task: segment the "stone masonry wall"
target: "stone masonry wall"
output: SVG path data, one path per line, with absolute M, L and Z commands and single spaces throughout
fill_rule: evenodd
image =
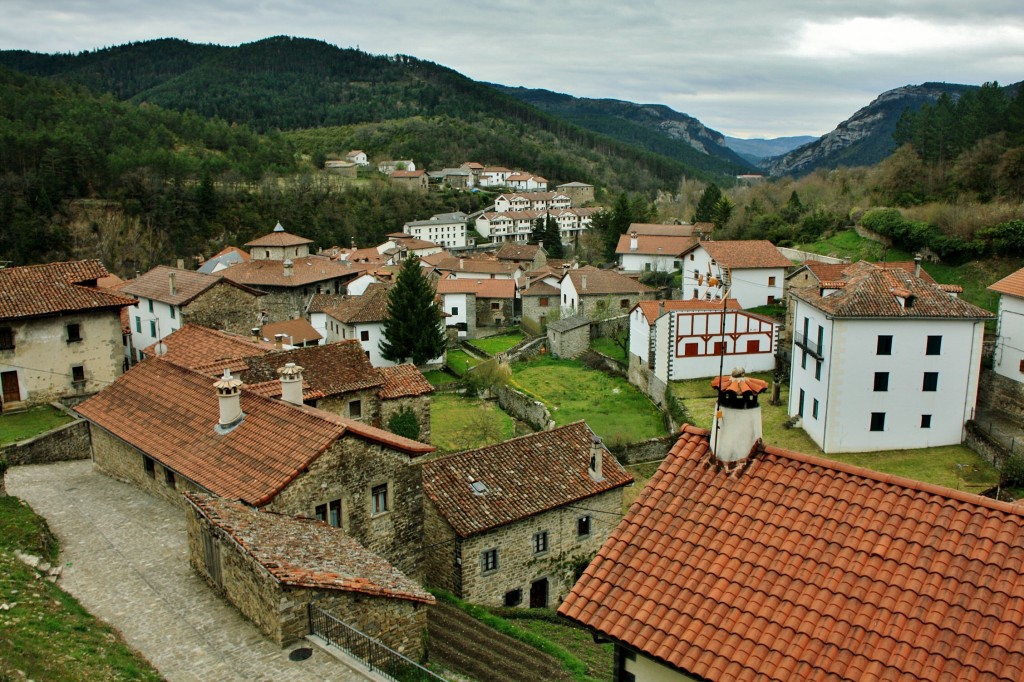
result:
M 508 414 L 527 423 L 536 430 L 546 430 L 552 428 L 554 423 L 547 407 L 541 402 L 521 392 L 506 385 L 497 385 L 493 389 L 498 399 L 499 406 Z
M 502 326 L 511 324 L 514 313 L 512 299 L 481 299 L 477 298 L 475 306 L 476 318 L 476 323 L 477 327 L 488 327 L 497 325 L 496 319 L 500 319 L 500 323 Z M 494 309 L 491 303 L 499 303 L 498 308 Z
M 980 387 L 978 394 L 978 406 L 990 410 L 1000 412 L 1010 419 L 1015 421 L 1019 424 L 1024 425 L 1024 383 L 1014 381 L 991 370 L 986 369 L 982 371 L 979 383 Z
M 167 483 L 166 473 L 168 470 L 159 462 L 154 461 L 154 471 L 152 476 L 148 475 L 144 467 L 144 455 L 138 450 L 122 441 L 101 428 L 90 425 L 93 458 L 96 467 L 113 478 L 134 484 L 150 494 L 167 500 L 183 508 L 187 504 L 182 495 L 181 491 L 200 492 L 207 492 L 189 480 L 176 474 L 173 487 Z
M 443 589 L 457 595 L 461 593 L 461 587 L 458 563 L 461 558 L 461 544 L 453 529 L 441 515 L 431 500 L 427 498 L 424 505 L 424 531 L 426 548 L 424 554 L 424 583 L 430 586 Z
M 430 404 L 430 395 L 380 400 L 380 410 L 379 427 L 390 431 L 388 424 L 393 416 L 407 407 L 411 409 L 416 416 L 420 429 L 418 440 L 425 443 L 431 443 Z
M 261 297 L 246 292 L 232 285 L 222 281 L 212 287 L 185 306 L 182 312 L 183 322 L 248 336 L 252 327 L 259 326 L 257 322 L 261 307 Z
M 372 425 L 379 425 L 381 416 L 380 411 L 381 407 L 376 388 L 359 391 L 354 391 L 317 400 L 316 408 L 350 419 L 350 403 L 355 400 L 360 400 L 361 414 L 359 421 Z
M 574 583 L 573 558 L 591 559 L 621 518 L 623 492 L 620 488 L 504 526 L 480 535 L 463 539 L 461 598 L 470 602 L 493 606 L 503 606 L 506 592 L 523 589 L 523 607 L 528 606 L 531 582 L 548 578 L 548 607 L 557 607 Z M 485 575 L 482 570 L 482 554 L 489 549 L 498 549 L 498 569 Z M 536 532 L 548 531 L 549 551 L 534 555 L 533 537 Z M 589 516 L 591 533 L 583 538 L 577 536 L 577 521 L 582 516 Z
M 583 326 L 564 332 L 552 332 L 549 328 L 548 332 L 549 346 L 553 355 L 562 358 L 573 358 L 588 350 L 590 343 L 590 333 L 589 326 Z
M 628 381 L 647 395 L 655 404 L 664 409 L 665 403 L 665 393 L 667 385 L 649 369 L 639 356 L 630 354 L 627 376 Z
M 39 464 L 73 460 L 88 459 L 90 454 L 89 422 L 80 419 L 29 439 L 3 447 L 3 453 L 10 465 Z
M 622 446 L 615 446 L 608 444 L 609 449 L 621 464 L 634 464 L 644 462 L 658 461 L 664 459 L 668 452 L 677 440 L 677 434 L 626 444 Z

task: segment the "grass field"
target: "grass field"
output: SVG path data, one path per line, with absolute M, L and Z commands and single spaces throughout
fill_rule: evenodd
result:
M 514 625 L 544 638 L 561 647 L 583 662 L 587 667 L 588 676 L 596 680 L 612 680 L 614 650 L 614 646 L 611 642 L 600 644 L 595 643 L 592 635 L 589 631 L 545 619 L 524 617 L 512 620 Z
M 460 380 L 448 372 L 441 370 L 429 370 L 423 373 L 424 377 L 435 387 L 458 382 Z
M 486 360 L 476 358 L 471 356 L 463 350 L 448 350 L 446 358 L 446 365 L 455 375 L 462 377 L 471 368 Z
M 606 337 L 600 337 L 592 340 L 591 345 L 592 349 L 625 364 L 628 362 L 625 350 L 611 339 Z
M 577 361 L 553 359 L 549 357 L 534 357 L 531 361 L 514 364 L 511 384 L 545 403 L 557 424 L 561 426 L 584 418 L 591 428 L 610 444 L 630 442 L 666 435 L 661 414 L 647 398 L 623 378 L 587 368 Z
M 517 331 L 517 332 L 471 340 L 469 344 L 493 356 L 499 353 L 506 351 L 522 341 L 525 337 L 522 333 Z
M 512 418 L 500 409 L 495 402 L 449 394 L 442 394 L 431 397 L 431 442 L 441 450 L 449 452 L 475 448 L 507 440 L 515 435 L 515 424 Z
M 71 421 L 71 417 L 48 405 L 39 405 L 24 412 L 0 415 L 0 445 L 19 441 L 34 436 Z

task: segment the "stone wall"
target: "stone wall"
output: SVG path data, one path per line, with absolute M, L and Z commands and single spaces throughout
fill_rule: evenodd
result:
M 182 309 L 183 322 L 248 336 L 252 328 L 258 326 L 257 319 L 262 308 L 261 297 L 248 293 L 229 283 L 221 281 L 197 297 Z
M 542 336 L 536 338 L 526 339 L 507 351 L 501 354 L 506 362 L 513 363 L 527 360 L 541 352 L 546 347 L 547 341 L 547 336 Z
M 507 326 L 512 323 L 514 314 L 514 299 L 485 299 L 477 298 L 475 305 L 477 335 L 481 334 L 479 328 L 497 326 Z M 492 305 L 498 303 L 497 309 Z
M 978 407 L 1000 413 L 1020 425 L 1024 426 L 1024 383 L 1014 381 L 991 370 L 983 369 L 979 380 Z
M 992 437 L 974 421 L 968 421 L 965 425 L 965 436 L 964 445 L 980 455 L 997 468 L 1001 467 L 1010 454 L 1008 448 Z
M 546 430 L 553 428 L 554 424 L 550 412 L 543 403 L 521 392 L 506 385 L 498 385 L 494 389 L 500 407 L 508 414 L 528 424 L 536 430 Z
M 143 453 L 101 428 L 90 425 L 93 458 L 96 467 L 113 478 L 134 484 L 148 493 L 184 508 L 188 504 L 180 492 L 209 492 L 187 479 L 175 473 L 154 459 L 152 474 L 145 470 L 145 457 Z M 173 484 L 168 482 L 168 472 L 174 473 Z
M 585 325 L 565 332 L 560 332 L 548 329 L 549 348 L 554 356 L 562 358 L 573 358 L 584 352 L 589 348 L 591 336 L 589 326 Z
M 660 461 L 665 458 L 668 452 L 677 440 L 677 435 L 671 435 L 630 443 L 620 446 L 606 445 L 620 463 L 625 464 L 634 464 L 644 462 Z
M 560 318 L 560 301 L 558 292 L 544 297 L 531 295 L 522 297 L 522 318 L 540 324 L 543 316 L 545 325 Z M 546 298 L 548 305 L 541 305 L 541 300 Z
M 418 440 L 425 443 L 431 443 L 430 404 L 430 394 L 426 395 L 400 398 L 380 401 L 380 428 L 390 431 L 389 422 L 392 417 L 406 408 L 411 409 L 416 416 L 420 429 Z
M 3 453 L 10 465 L 41 464 L 63 461 L 86 459 L 90 457 L 89 423 L 82 418 L 74 422 L 66 424 L 29 439 L 4 446 Z
M 440 514 L 431 500 L 427 498 L 424 504 L 424 531 L 426 548 L 424 554 L 424 581 L 428 586 L 444 589 L 456 595 L 461 595 L 461 576 L 460 571 L 462 543 L 452 528 Z
M 382 419 L 381 410 L 381 402 L 378 396 L 377 386 L 366 390 L 348 392 L 316 400 L 316 408 L 347 418 L 352 418 L 350 414 L 351 403 L 356 400 L 360 401 L 361 417 L 357 419 L 364 423 L 372 425 L 379 425 Z
M 657 405 L 662 409 L 665 409 L 665 392 L 667 387 L 666 383 L 659 379 L 639 356 L 631 354 L 627 375 L 627 380 L 643 392 Z

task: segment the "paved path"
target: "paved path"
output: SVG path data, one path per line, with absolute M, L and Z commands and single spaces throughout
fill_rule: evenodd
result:
M 146 656 L 166 679 L 172 682 L 275 680 L 283 681 L 329 680 L 347 682 L 371 679 L 315 647 L 312 657 L 304 661 L 289 661 L 290 650 L 309 644 L 303 641 L 284 650 L 267 639 L 200 578 L 189 565 L 184 510 L 95 471 L 90 460 L 44 465 L 13 467 L 7 474 L 7 491 L 27 501 L 44 518 L 61 541 L 64 570 L 60 586 L 77 598 L 87 610 L 120 630 L 128 643 Z

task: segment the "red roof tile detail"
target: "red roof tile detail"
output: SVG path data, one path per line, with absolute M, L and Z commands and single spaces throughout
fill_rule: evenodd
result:
M 261 247 L 277 247 L 296 246 L 315 243 L 312 240 L 296 235 L 287 232 L 282 230 L 273 231 L 269 233 L 244 244 L 244 246 L 250 247 L 254 246 Z
M 730 268 L 742 269 L 749 268 L 783 268 L 790 267 L 794 264 L 783 255 L 769 240 L 726 240 L 724 241 L 702 241 L 690 248 L 703 247 L 708 254 L 719 263 Z
M 675 311 L 723 311 L 723 301 L 692 300 L 685 300 L 641 301 L 637 305 L 641 310 L 649 324 L 653 324 L 664 312 Z M 724 306 L 729 310 L 742 310 L 737 300 L 730 298 L 725 301 Z
M 247 367 L 246 363 L 239 359 L 275 351 L 274 344 L 260 341 L 234 334 L 190 324 L 187 324 L 161 340 L 165 351 L 159 358 L 179 366 L 195 370 L 205 374 L 219 374 L 226 368 L 236 371 Z M 144 349 L 144 353 L 151 357 L 156 356 L 157 343 Z
M 478 279 L 466 277 L 458 278 L 451 277 L 437 281 L 437 294 L 473 294 L 478 298 L 493 298 L 510 299 L 515 298 L 516 288 L 516 282 L 512 279 Z
M 652 288 L 635 280 L 610 270 L 602 270 L 587 266 L 568 271 L 565 276 L 570 279 L 578 295 L 582 296 L 595 295 L 640 293 L 654 292 Z M 584 286 L 584 278 L 586 278 L 586 286 Z
M 274 339 L 278 333 L 286 336 L 285 343 L 292 345 L 302 344 L 308 341 L 315 341 L 323 338 L 307 320 L 300 318 L 265 324 L 262 330 L 265 339 Z
M 630 254 L 656 256 L 662 256 L 673 258 L 687 250 L 697 242 L 696 238 L 685 236 L 643 235 L 637 235 L 637 249 L 631 248 L 632 240 L 630 234 L 622 234 L 619 239 L 615 253 L 619 255 L 626 255 Z
M 278 370 L 290 362 L 304 368 L 303 378 L 311 388 L 327 396 L 381 387 L 384 381 L 366 356 L 358 340 L 347 340 L 335 343 L 274 352 L 257 357 L 251 357 L 246 360 L 249 369 L 241 377 L 248 383 L 260 383 L 279 379 Z
M 152 299 L 173 305 L 186 305 L 200 295 L 222 282 L 235 287 L 241 287 L 237 282 L 225 280 L 224 276 L 207 274 L 196 271 L 179 269 L 160 265 L 121 286 L 121 291 L 130 295 Z M 256 296 L 261 296 L 265 293 L 247 287 L 240 288 Z M 173 294 L 170 282 L 172 274 L 174 281 Z
M 311 313 L 320 312 L 325 313 L 337 320 L 346 324 L 373 323 L 386 321 L 387 317 L 387 309 L 389 300 L 390 284 L 382 283 L 375 283 L 368 286 L 362 295 L 356 296 L 319 294 L 313 297 L 307 311 Z
M 290 586 L 344 591 L 428 603 L 434 603 L 434 597 L 378 555 L 368 550 L 341 531 L 320 522 L 252 509 L 238 503 L 198 493 L 185 493 L 186 498 L 210 523 L 226 532 L 249 555 L 281 583 Z
M 700 231 L 697 225 L 677 225 L 663 224 L 641 223 L 631 223 L 626 233 L 627 234 L 635 232 L 639 235 L 648 235 L 678 237 L 692 237 L 696 232 Z M 705 223 L 708 227 L 707 232 L 710 232 L 711 224 Z
M 522 293 L 522 297 L 535 296 L 556 296 L 560 295 L 560 289 L 543 281 L 538 281 L 532 285 Z
M 393 399 L 426 395 L 432 393 L 434 388 L 418 368 L 411 364 L 401 364 L 399 365 L 376 368 L 383 382 L 383 384 L 378 394 L 381 399 Z
M 1013 505 L 772 447 L 760 446 L 747 469 L 728 475 L 709 464 L 708 432 L 687 425 L 669 454 L 561 606 L 558 612 L 669 664 L 708 680 L 936 680 L 941 679 L 1024 680 L 1024 580 L 1024 513 Z
M 85 260 L 53 263 L 31 266 L 20 266 L 0 269 L 0 320 L 53 315 L 62 313 L 110 308 L 120 308 L 136 303 L 136 299 L 107 290 L 96 288 L 96 280 L 110 275 L 98 260 Z
M 987 288 L 1000 293 L 1024 298 L 1024 268 L 1023 268 L 1007 276 Z
M 334 278 L 353 278 L 362 272 L 364 268 L 320 256 L 308 256 L 292 259 L 292 275 L 286 276 L 283 262 L 274 260 L 253 260 L 233 265 L 221 271 L 223 278 L 238 283 L 256 287 L 265 286 L 292 287 L 301 286 Z
M 495 253 L 495 257 L 500 260 L 527 261 L 532 261 L 541 249 L 540 245 L 530 244 L 520 244 L 512 242 L 504 242 Z
M 427 494 L 458 535 L 466 537 L 504 525 L 629 484 L 634 480 L 607 450 L 603 450 L 602 471 L 605 478 L 595 482 L 588 473 L 592 432 L 585 422 L 581 421 L 562 427 L 512 439 L 495 445 L 446 456 L 423 463 L 424 486 Z M 487 491 L 478 495 L 470 485 L 474 481 L 482 482 Z

